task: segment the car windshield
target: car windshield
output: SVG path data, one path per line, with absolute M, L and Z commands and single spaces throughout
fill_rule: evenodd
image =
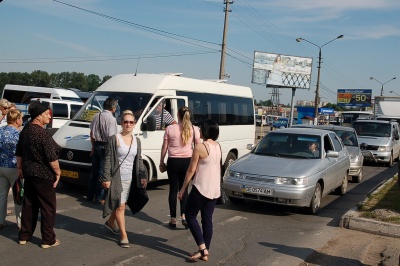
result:
M 351 131 L 337 130 L 334 129 L 330 131 L 333 131 L 341 138 L 344 145 L 347 146 L 354 146 L 358 147 L 358 142 L 357 137 L 355 133 L 356 132 Z
M 146 106 L 149 102 L 153 94 L 145 93 L 139 93 L 117 92 L 94 92 L 92 96 L 87 100 L 78 113 L 74 116 L 73 121 L 80 121 L 91 122 L 95 114 L 103 110 L 103 103 L 108 97 L 117 99 L 118 103 L 117 109 L 114 115 L 117 118 L 122 115 L 122 112 L 126 110 L 131 110 L 134 114 L 136 119 L 138 119 Z
M 259 155 L 281 157 L 301 158 L 308 159 L 319 159 L 321 152 L 320 137 L 316 135 L 295 134 L 272 132 L 260 141 L 253 153 Z
M 277 120 L 276 123 L 281 124 L 286 124 L 287 122 L 287 120 Z
M 354 122 L 353 125 L 356 131 L 358 136 L 365 136 L 384 137 L 390 137 L 391 133 L 391 125 L 389 124 L 370 122 Z

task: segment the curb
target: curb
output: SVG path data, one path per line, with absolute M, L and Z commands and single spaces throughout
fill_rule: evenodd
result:
M 366 218 L 359 217 L 360 213 L 357 211 L 357 207 L 354 207 L 343 215 L 340 219 L 339 226 L 343 228 L 365 232 L 374 234 L 379 235 L 392 237 L 396 238 L 400 238 L 400 225 L 384 222 Z M 387 180 L 383 182 L 379 185 L 377 187 L 372 194 L 377 192 L 384 187 L 385 184 L 392 181 L 393 177 L 392 177 Z
M 356 208 L 349 211 L 341 217 L 339 224 L 340 227 L 348 229 L 360 231 L 379 235 L 392 237 L 396 238 L 400 238 L 400 225 L 383 222 L 370 219 L 364 218 L 359 217 L 359 213 L 356 210 Z

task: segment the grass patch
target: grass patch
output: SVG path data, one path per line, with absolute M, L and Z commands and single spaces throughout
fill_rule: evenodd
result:
M 357 207 L 359 211 L 361 217 L 363 217 L 391 223 L 400 224 L 400 191 L 398 183 L 398 176 L 396 175 L 392 180 L 388 182 L 377 192 L 373 194 L 368 196 L 367 200 Z

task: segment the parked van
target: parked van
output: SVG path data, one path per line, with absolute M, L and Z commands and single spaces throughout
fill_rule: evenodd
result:
M 378 163 L 384 163 L 390 167 L 393 165 L 393 161 L 399 159 L 400 150 L 399 133 L 399 124 L 393 121 L 375 120 L 357 120 L 352 124 L 356 131 L 358 136 L 364 158 L 364 161 L 370 161 Z
M 66 89 L 58 88 L 38 87 L 32 86 L 14 85 L 6 84 L 3 90 L 2 94 L 2 98 L 4 98 L 11 102 L 16 104 L 17 108 L 26 114 L 27 108 L 32 98 L 47 98 L 57 100 L 66 100 L 78 102 L 82 102 L 81 98 L 77 95 L 74 91 Z
M 191 119 L 193 124 L 198 125 L 205 119 L 214 119 L 219 125 L 219 136 L 218 141 L 221 145 L 223 155 L 222 160 L 224 169 L 237 158 L 249 152 L 247 148 L 247 143 L 254 143 L 255 126 L 253 96 L 250 88 L 213 81 L 200 80 L 182 77 L 169 74 L 125 74 L 112 77 L 95 91 L 76 115 L 56 132 L 53 137 L 62 148 L 59 161 L 62 170 L 61 179 L 64 181 L 83 185 L 87 185 L 91 170 L 91 146 L 89 126 L 95 114 L 102 110 L 104 101 L 109 97 L 114 98 L 118 100 L 117 110 L 114 115 L 120 128 L 120 116 L 124 110 L 130 110 L 134 113 L 137 123 L 133 134 L 140 139 L 142 144 L 142 156 L 150 181 L 167 179 L 167 172 L 161 173 L 158 168 L 165 129 L 156 129 L 156 120 L 152 114 L 159 104 L 164 104 L 166 110 L 178 121 L 177 114 L 180 106 L 188 106 L 191 111 Z
M 62 126 L 76 114 L 84 104 L 83 102 L 79 102 L 66 100 L 59 100 L 44 98 L 38 98 L 36 99 L 31 99 L 31 103 L 37 101 L 41 103 L 50 109 L 52 118 L 50 124 L 48 124 L 46 128 L 48 129 L 52 128 L 57 130 Z M 56 131 L 54 129 L 53 133 Z

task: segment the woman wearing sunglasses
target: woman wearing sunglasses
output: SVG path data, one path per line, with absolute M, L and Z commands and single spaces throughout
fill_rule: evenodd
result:
M 139 138 L 133 138 L 133 133 L 136 123 L 135 118 L 131 110 L 123 111 L 122 118 L 122 132 L 111 136 L 107 145 L 105 152 L 104 175 L 101 179 L 103 187 L 107 189 L 103 213 L 103 218 L 110 216 L 105 223 L 105 226 L 115 234 L 120 234 L 120 238 L 119 245 L 124 248 L 129 248 L 129 242 L 125 226 L 125 207 L 131 190 L 131 186 L 140 186 L 144 188 L 147 186 L 147 179 L 141 155 L 141 146 Z M 134 180 L 138 180 L 138 185 Z
M 0 126 L 6 126 L 7 124 L 7 115 L 9 108 L 10 110 L 11 104 L 8 100 L 4 99 L 1 99 L 0 102 L 0 108 L 1 112 L 0 119 Z

